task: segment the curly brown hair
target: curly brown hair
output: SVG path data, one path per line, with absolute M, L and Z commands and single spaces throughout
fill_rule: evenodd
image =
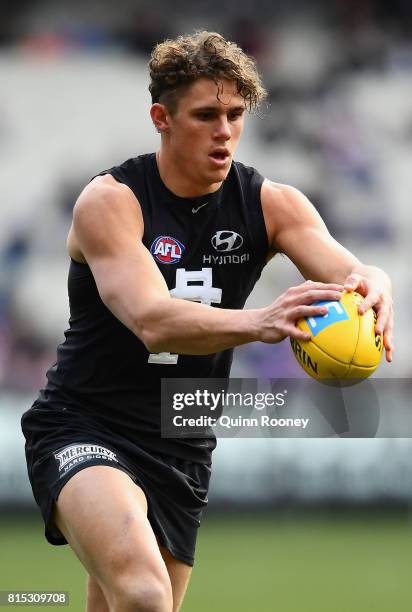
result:
M 191 35 L 180 36 L 173 40 L 166 40 L 155 47 L 153 51 L 149 62 L 150 82 L 149 88 L 153 103 L 160 102 L 166 105 L 171 113 L 176 111 L 179 96 L 195 81 L 200 78 L 209 78 L 217 84 L 220 79 L 227 79 L 236 82 L 238 92 L 245 101 L 246 107 L 250 112 L 257 109 L 260 103 L 266 95 L 266 91 L 262 85 L 255 61 L 244 52 L 236 43 L 228 41 L 219 33 L 204 31 L 197 31 Z M 216 96 L 219 100 L 219 89 Z

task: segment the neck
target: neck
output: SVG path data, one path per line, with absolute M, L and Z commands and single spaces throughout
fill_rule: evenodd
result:
M 156 154 L 157 164 L 160 176 L 163 182 L 171 192 L 180 197 L 186 198 L 202 196 L 217 191 L 223 182 L 213 183 L 204 183 L 196 182 L 189 176 L 185 173 L 173 157 L 168 154 L 162 146 Z

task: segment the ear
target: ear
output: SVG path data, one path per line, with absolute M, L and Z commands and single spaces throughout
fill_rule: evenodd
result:
M 165 105 L 158 103 L 154 103 L 151 107 L 150 112 L 151 118 L 155 127 L 156 127 L 157 131 L 161 133 L 165 133 L 169 131 L 169 115 Z

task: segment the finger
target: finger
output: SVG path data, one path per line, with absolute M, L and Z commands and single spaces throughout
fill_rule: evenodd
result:
M 391 333 L 387 333 L 389 334 L 384 334 L 383 341 L 383 345 L 384 343 L 385 350 L 393 350 L 394 346 L 393 337 Z
M 372 307 L 378 303 L 380 299 L 380 295 L 376 292 L 372 292 L 367 295 L 362 302 L 358 307 L 358 310 L 359 314 L 364 314 L 368 309 Z M 381 307 L 378 309 L 377 310 L 381 310 Z
M 361 275 L 359 274 L 354 273 L 349 275 L 346 279 L 344 283 L 344 286 L 345 290 L 350 291 L 355 291 L 359 286 L 361 282 Z
M 393 358 L 393 348 L 385 348 L 385 354 L 386 360 L 388 363 L 392 362 Z
M 284 331 L 284 333 L 292 338 L 303 341 L 309 341 L 311 338 L 311 334 L 302 330 L 292 325 L 290 326 L 285 326 Z
M 319 289 L 330 290 L 341 291 L 341 293 L 344 289 L 344 285 L 337 283 L 330 283 L 316 282 L 310 281 L 301 285 L 302 289 L 306 284 L 306 290 L 308 286 L 312 289 Z
M 328 314 L 328 310 L 325 306 L 313 305 L 308 306 L 306 305 L 300 305 L 291 309 L 289 313 L 287 314 L 287 318 L 296 321 L 302 318 L 308 317 L 321 316 Z
M 377 315 L 378 315 L 375 327 L 375 334 L 381 334 L 387 329 L 390 322 L 390 305 L 383 304 L 377 311 Z
M 302 295 L 295 298 L 302 304 L 312 304 L 319 301 L 339 301 L 342 297 L 342 293 L 336 290 L 313 289 L 307 291 Z
M 393 355 L 394 347 L 392 338 L 388 338 L 386 341 L 384 337 L 384 343 L 385 351 L 386 361 L 390 363 L 393 359 Z
M 394 345 L 393 338 L 393 328 L 391 322 L 386 328 L 383 335 L 383 342 L 385 350 L 386 358 L 387 362 L 391 362 L 393 358 Z
M 326 290 L 343 292 L 344 288 L 343 284 L 333 283 L 324 283 L 320 282 L 306 281 L 306 282 L 294 287 L 293 287 L 288 290 L 294 293 L 307 292 L 309 287 L 311 290 Z

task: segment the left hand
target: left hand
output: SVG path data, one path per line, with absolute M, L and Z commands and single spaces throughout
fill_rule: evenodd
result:
M 393 341 L 393 305 L 391 281 L 384 271 L 378 268 L 371 266 L 363 266 L 362 270 L 358 272 L 352 272 L 346 279 L 344 283 L 344 289 L 347 291 L 356 291 L 365 298 L 362 304 L 360 304 L 358 309 L 360 314 L 364 314 L 369 308 L 373 307 L 377 314 L 377 318 L 375 329 L 376 334 L 383 334 L 383 342 L 385 349 L 387 363 L 392 361 L 394 348 Z

